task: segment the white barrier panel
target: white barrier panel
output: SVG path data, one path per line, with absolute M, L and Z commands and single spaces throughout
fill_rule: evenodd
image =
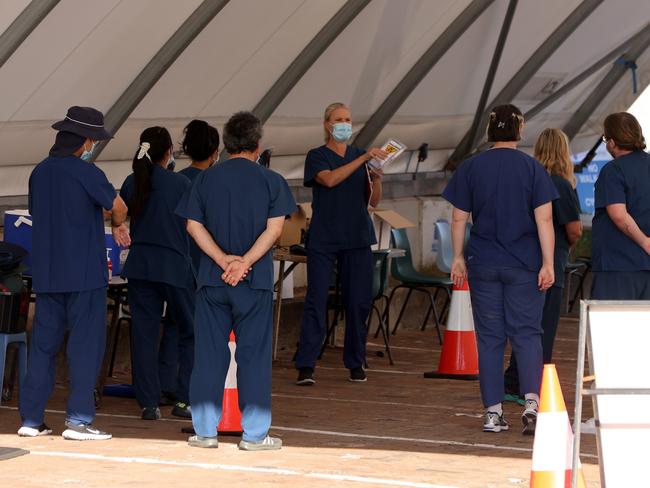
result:
M 606 388 L 650 389 L 650 302 L 630 302 L 608 303 L 589 302 L 589 334 L 588 338 L 592 373 L 595 377 L 594 387 L 599 390 Z M 648 446 L 650 442 L 650 395 L 600 395 L 596 396 L 596 417 L 599 421 L 599 444 L 601 464 L 601 476 L 604 475 L 604 487 L 617 487 L 650 486 L 648 465 Z

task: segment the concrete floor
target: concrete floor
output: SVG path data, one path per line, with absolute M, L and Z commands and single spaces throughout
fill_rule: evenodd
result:
M 106 397 L 94 423 L 115 435 L 112 441 L 79 443 L 62 439 L 66 385 L 60 381 L 48 406 L 46 421 L 54 430 L 53 436 L 33 439 L 18 438 L 15 433 L 20 423 L 15 401 L 0 406 L 0 446 L 29 449 L 30 455 L 0 462 L 0 477 L 5 487 L 114 486 L 161 487 L 172 486 L 213 486 L 360 487 L 374 486 L 437 487 L 521 487 L 529 485 L 533 439 L 519 434 L 520 406 L 505 404 L 506 417 L 511 421 L 511 431 L 494 434 L 482 433 L 482 413 L 477 382 L 423 379 L 422 372 L 436 368 L 439 350 L 433 329 L 424 331 L 400 330 L 393 339 L 394 366 L 389 366 L 387 358 L 378 356 L 379 342 L 370 339 L 368 383 L 352 385 L 342 364 L 341 349 L 328 349 L 317 368 L 317 384 L 312 387 L 298 387 L 293 384 L 296 374 L 291 365 L 292 348 L 284 347 L 273 371 L 273 434 L 283 438 L 284 448 L 277 452 L 249 453 L 236 450 L 238 438 L 222 436 L 219 450 L 204 450 L 188 447 L 180 429 L 190 423 L 170 416 L 170 407 L 163 408 L 163 420 L 149 423 L 139 419 L 139 410 L 134 400 Z M 573 412 L 577 318 L 562 318 L 555 357 L 568 411 Z M 589 488 L 599 486 L 595 437 L 583 436 L 581 460 Z M 131 373 L 121 365 L 113 381 L 126 383 Z M 591 405 L 586 405 L 584 415 L 591 414 Z

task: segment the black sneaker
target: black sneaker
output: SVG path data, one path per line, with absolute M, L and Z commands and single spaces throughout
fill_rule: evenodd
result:
M 367 381 L 367 377 L 362 367 L 358 367 L 356 368 L 350 369 L 349 381 L 354 382 L 365 382 Z
M 178 417 L 190 419 L 192 418 L 190 405 L 183 402 L 177 402 L 172 410 L 171 414 Z
M 62 437 L 67 440 L 77 440 L 81 441 L 88 440 L 107 440 L 112 438 L 112 435 L 106 432 L 101 431 L 88 424 L 74 424 L 66 420 L 65 424 L 67 428 L 62 434 Z
M 299 374 L 297 379 L 296 384 L 302 386 L 310 386 L 315 384 L 315 380 L 313 376 L 314 368 L 304 367 L 299 369 Z
M 144 420 L 157 420 L 161 418 L 161 413 L 159 408 L 157 407 L 144 407 L 142 410 L 141 418 Z
M 162 392 L 161 393 L 161 399 L 159 403 L 159 406 L 171 406 L 175 405 L 177 401 L 176 396 L 174 393 L 164 391 Z
M 43 422 L 40 426 L 36 427 L 21 426 L 17 433 L 20 437 L 33 437 L 44 436 L 52 434 L 52 430 L 45 424 Z

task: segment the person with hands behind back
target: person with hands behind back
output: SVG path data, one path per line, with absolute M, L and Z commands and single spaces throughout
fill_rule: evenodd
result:
M 186 205 L 178 205 L 176 213 L 187 219 L 187 230 L 202 251 L 198 277 L 197 305 L 195 319 L 195 360 L 190 387 L 193 426 L 196 434 L 187 439 L 190 446 L 209 448 L 218 446 L 217 429 L 221 417 L 224 386 L 230 362 L 229 336 L 233 330 L 236 338 L 237 381 L 243 433 L 239 448 L 243 450 L 269 450 L 281 448 L 281 440 L 268 435 L 271 421 L 272 309 L 273 269 L 271 249 L 281 234 L 285 218 L 296 210 L 296 204 L 285 179 L 278 174 L 257 164 L 262 134 L 261 122 L 251 112 L 240 112 L 233 115 L 224 127 L 223 140 L 230 159 L 207 169 L 197 176 Z
M 453 259 L 451 277 L 457 287 L 469 280 L 472 307 L 477 336 L 481 395 L 486 411 L 483 428 L 484 432 L 498 432 L 510 428 L 503 415 L 502 402 L 504 396 L 503 363 L 506 340 L 510 341 L 516 356 L 521 389 L 525 394 L 525 409 L 522 415 L 523 434 L 532 434 L 535 428 L 542 371 L 542 334 L 541 321 L 545 290 L 554 284 L 554 235 L 551 202 L 559 196 L 549 175 L 539 162 L 516 148 L 525 124 L 520 110 L 511 104 L 494 107 L 489 118 L 488 139 L 493 145 L 491 149 L 467 160 L 457 169 L 442 195 L 453 205 L 452 224 Z M 465 227 L 471 213 L 473 221 L 469 243 L 464 251 Z
M 312 208 L 313 212 L 307 242 L 307 275 L 308 285 L 295 364 L 299 372 L 296 384 L 306 386 L 315 384 L 314 373 L 315 363 L 325 338 L 327 327 L 327 302 L 332 272 L 337 261 L 345 309 L 345 332 L 344 363 L 349 372 L 349 381 L 365 382 L 367 378 L 363 366 L 366 354 L 366 322 L 372 303 L 372 254 L 370 246 L 376 243 L 374 228 L 368 212 L 368 206 L 376 206 L 381 198 L 381 170 L 370 170 L 367 163 L 371 158 L 384 159 L 389 155 L 377 147 L 366 151 L 348 144 L 352 131 L 350 110 L 343 103 L 333 103 L 326 108 L 323 121 L 325 144 L 308 152 L 305 163 L 304 186 L 312 188 L 313 195 Z

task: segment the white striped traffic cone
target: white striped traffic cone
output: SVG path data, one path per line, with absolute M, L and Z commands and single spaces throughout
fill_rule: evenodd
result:
M 235 358 L 236 345 L 234 333 L 232 331 L 230 335 L 229 346 L 231 354 L 231 359 L 225 384 L 222 408 L 222 413 L 221 420 L 216 430 L 220 433 L 241 433 L 243 430 L 241 424 L 241 414 L 238 403 L 237 376 L 237 364 Z
M 530 488 L 567 488 L 571 487 L 573 445 L 573 434 L 560 386 L 557 372 L 554 364 L 546 364 L 544 367 L 538 415 L 536 424 L 530 484 Z M 581 467 L 579 465 L 578 488 L 585 488 L 585 482 Z
M 429 378 L 457 379 L 466 380 L 477 380 L 479 372 L 477 345 L 468 283 L 466 279 L 461 286 L 453 286 L 449 316 L 445 332 L 439 363 L 438 370 L 424 373 L 424 377 Z

